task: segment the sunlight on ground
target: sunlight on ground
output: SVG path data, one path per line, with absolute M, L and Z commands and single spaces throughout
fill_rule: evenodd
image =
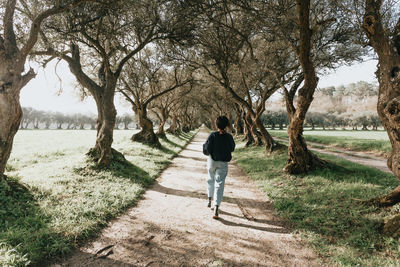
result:
M 195 132 L 175 136 L 167 135 L 167 139 L 160 139 L 162 146 L 161 150 L 129 140 L 136 131 L 128 130 L 115 131 L 113 147 L 124 154 L 128 162 L 121 164 L 114 163 L 109 170 L 96 170 L 91 163 L 86 163 L 85 153 L 95 144 L 96 131 L 86 130 L 20 130 L 16 136 L 13 150 L 5 172 L 9 177 L 6 183 L 0 183 L 0 200 L 2 204 L 2 210 L 7 216 L 5 221 L 0 221 L 0 261 L 3 257 L 11 266 L 14 258 L 24 261 L 29 260 L 35 263 L 64 254 L 94 235 L 112 218 L 120 214 L 135 203 L 145 190 L 193 136 Z
M 363 139 L 387 140 L 389 140 L 386 131 L 378 130 L 380 131 L 364 131 L 358 130 L 360 131 L 346 130 L 313 130 L 305 130 L 303 135 L 311 135 L 330 136 L 347 137 L 351 137 Z M 287 131 L 285 130 L 272 130 L 268 129 L 268 131 L 282 133 L 287 133 Z

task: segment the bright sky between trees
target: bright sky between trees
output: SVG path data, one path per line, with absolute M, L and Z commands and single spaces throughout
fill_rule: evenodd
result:
M 64 62 L 60 62 L 55 69 L 56 63 L 52 62 L 46 69 L 38 69 L 36 78 L 31 81 L 21 92 L 21 105 L 24 107 L 32 107 L 39 110 L 52 111 L 59 111 L 65 113 L 88 113 L 97 114 L 97 109 L 94 101 L 89 95 L 85 100 L 81 101 L 79 94 L 79 89 L 75 88 L 77 83 L 74 77 L 70 72 L 67 66 Z M 318 87 L 322 88 L 324 87 L 345 85 L 360 81 L 373 82 L 377 82 L 375 75 L 377 60 L 370 60 L 362 63 L 355 64 L 351 66 L 344 66 L 339 68 L 334 72 L 324 75 L 320 75 L 320 79 Z M 116 95 L 115 104 L 119 115 L 128 112 L 132 112 L 127 103 L 120 97 Z

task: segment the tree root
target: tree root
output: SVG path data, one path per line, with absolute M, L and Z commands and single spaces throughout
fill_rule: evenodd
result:
M 127 161 L 122 153 L 112 148 L 111 149 L 111 155 L 110 159 L 109 164 L 110 165 L 115 162 L 120 163 L 124 163 Z M 93 162 L 97 164 L 99 160 L 101 155 L 101 150 L 95 147 L 93 148 L 91 148 L 86 154 L 89 160 L 89 162 Z M 109 167 L 107 166 L 97 166 L 100 167 Z
M 286 150 L 287 148 L 287 146 L 283 144 L 276 142 L 275 141 L 273 145 L 268 145 L 264 146 L 266 147 L 266 153 L 269 155 L 275 152 L 280 152 L 278 151 Z
M 379 207 L 390 207 L 400 202 L 400 186 L 397 186 L 390 194 L 380 197 L 375 198 L 365 201 L 365 204 L 375 205 Z
M 181 133 L 180 132 L 178 129 L 172 129 L 168 128 L 166 131 L 166 132 L 174 135 L 177 136 Z
M 132 141 L 143 143 L 145 144 L 159 148 L 161 147 L 161 144 L 155 133 L 150 131 L 142 131 L 138 133 L 133 135 L 131 138 Z
M 308 172 L 319 168 L 323 168 L 327 166 L 327 161 L 321 159 L 309 151 L 308 151 L 306 157 L 305 155 L 306 160 L 301 162 L 296 162 L 294 158 L 289 157 L 285 166 L 283 170 L 288 173 L 296 175 L 297 174 L 303 174 L 308 173 Z
M 165 132 L 161 132 L 163 133 L 158 133 L 155 135 L 159 138 L 166 138 L 166 136 Z

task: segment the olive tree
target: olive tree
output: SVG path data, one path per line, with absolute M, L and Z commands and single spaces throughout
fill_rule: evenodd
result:
M 157 136 L 154 132 L 153 123 L 148 117 L 148 111 L 149 105 L 158 98 L 174 90 L 192 82 L 191 74 L 188 68 L 184 70 L 184 66 L 174 65 L 168 65 L 168 62 L 164 62 L 161 55 L 153 49 L 145 49 L 132 61 L 127 64 L 126 70 L 123 74 L 118 90 L 132 106 L 133 111 L 138 115 L 141 131 L 132 136 L 132 141 L 137 141 L 157 146 L 161 146 Z
M 119 79 L 125 65 L 135 57 L 145 47 L 159 39 L 171 39 L 182 38 L 186 33 L 181 29 L 187 26 L 181 21 L 174 1 L 157 1 L 153 0 L 127 1 L 116 0 L 101 5 L 87 4 L 74 12 L 58 21 L 45 25 L 51 33 L 42 37 L 44 51 L 38 51 L 35 55 L 48 55 L 59 58 L 67 62 L 71 71 L 79 82 L 93 97 L 96 103 L 98 112 L 97 127 L 97 135 L 95 147 L 90 150 L 88 154 L 93 157 L 99 167 L 108 167 L 113 159 L 119 160 L 122 155 L 118 152 L 112 149 L 113 135 L 116 119 L 116 111 L 114 103 L 114 97 Z

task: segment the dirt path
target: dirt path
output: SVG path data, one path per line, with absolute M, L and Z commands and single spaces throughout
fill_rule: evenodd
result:
M 326 146 L 327 148 L 330 146 L 322 144 L 313 142 L 306 141 L 310 150 L 318 152 L 324 154 L 333 155 L 365 166 L 372 167 L 376 168 L 380 170 L 388 173 L 392 173 L 387 166 L 385 158 L 381 157 L 377 157 L 370 154 L 364 152 L 347 150 L 342 148 L 334 147 L 329 148 L 334 148 L 335 151 L 331 151 L 315 147 L 316 146 Z M 288 139 L 274 137 L 274 139 L 281 141 L 288 142 Z
M 212 211 L 206 207 L 206 157 L 202 154 L 201 146 L 209 134 L 202 129 L 187 147 L 162 174 L 155 185 L 147 191 L 136 207 L 131 209 L 104 229 L 100 237 L 75 253 L 65 262 L 53 266 L 248 266 L 309 266 L 318 265 L 311 250 L 306 248 L 302 242 L 284 226 L 284 222 L 273 215 L 273 207 L 264 194 L 255 185 L 235 164 L 231 164 L 226 182 L 224 199 L 221 205 L 220 220 L 212 220 Z

